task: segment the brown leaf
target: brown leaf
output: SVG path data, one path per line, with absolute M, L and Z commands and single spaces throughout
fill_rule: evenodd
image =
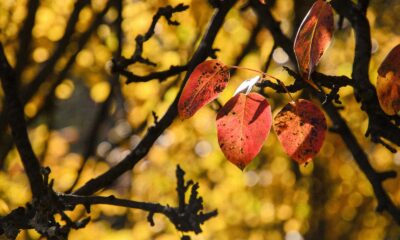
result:
M 382 109 L 386 114 L 390 115 L 394 115 L 396 114 L 400 116 L 400 44 L 394 47 L 381 64 L 378 70 L 377 86 L 376 86 L 379 102 Z
M 274 129 L 285 151 L 289 156 L 300 164 L 309 162 L 319 151 L 322 146 L 324 140 L 327 127 L 325 117 L 321 110 L 311 102 L 303 99 L 300 99 L 295 102 L 292 102 L 286 105 L 277 115 L 274 119 Z
M 322 0 L 317 0 L 310 9 L 300 26 L 295 39 L 294 45 L 294 49 L 299 68 L 304 79 L 309 80 L 312 72 L 313 72 L 321 57 L 328 47 L 331 41 L 334 26 L 333 17 L 333 10 L 329 3 Z

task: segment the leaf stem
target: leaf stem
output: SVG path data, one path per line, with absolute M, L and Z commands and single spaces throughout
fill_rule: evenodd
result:
M 284 84 L 283 82 L 278 79 L 276 79 L 280 86 L 282 86 L 283 89 L 284 87 L 284 89 L 289 96 L 292 102 L 295 102 L 291 94 Z
M 285 91 L 289 96 L 291 100 L 291 102 L 295 103 L 295 102 L 291 94 L 282 81 L 275 77 L 259 70 L 245 67 L 235 66 L 230 66 L 228 67 L 241 70 L 245 70 L 254 72 L 258 73 L 262 75 L 259 79 L 258 81 L 262 80 L 267 77 L 268 77 L 275 80 L 279 83 L 279 85 L 283 87 Z M 310 83 L 314 88 L 316 86 L 314 85 L 313 85 Z M 309 82 L 308 80 L 307 82 Z
M 259 79 L 261 80 L 265 78 L 266 77 L 279 81 L 279 79 L 278 79 L 273 76 L 259 70 L 245 67 L 235 66 L 229 66 L 229 67 L 234 69 L 245 70 L 255 72 L 260 74 L 263 76 Z

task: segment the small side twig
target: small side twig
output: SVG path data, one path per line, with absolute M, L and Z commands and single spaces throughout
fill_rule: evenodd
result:
M 138 35 L 135 40 L 136 44 L 136 47 L 134 52 L 130 58 L 121 57 L 113 59 L 113 64 L 111 72 L 118 73 L 124 71 L 126 67 L 137 62 L 145 64 L 152 66 L 156 66 L 156 64 L 146 58 L 142 56 L 144 43 L 150 39 L 154 35 L 155 31 L 155 27 L 158 21 L 163 17 L 166 19 L 169 25 L 180 25 L 177 21 L 172 20 L 173 13 L 185 11 L 189 6 L 182 4 L 178 4 L 177 6 L 173 7 L 169 5 L 168 6 L 159 8 L 157 12 L 153 17 L 152 22 L 147 32 L 143 35 Z
M 193 184 L 193 182 L 189 181 L 185 184 L 184 177 L 185 173 L 178 165 L 176 170 L 178 202 L 178 207 L 171 207 L 167 205 L 163 205 L 158 203 L 153 203 L 141 202 L 117 198 L 111 195 L 106 197 L 102 196 L 83 196 L 68 194 L 60 194 L 58 195 L 60 199 L 65 205 L 67 209 L 73 209 L 76 205 L 83 204 L 89 210 L 91 205 L 100 204 L 104 204 L 138 209 L 149 212 L 148 218 L 147 219 L 151 225 L 154 225 L 153 217 L 155 213 L 166 215 L 175 226 L 177 230 L 185 232 L 194 232 L 197 234 L 201 232 L 201 226 L 204 222 L 217 215 L 217 210 L 209 212 L 203 213 L 203 200 L 198 195 L 197 189 L 199 187 L 197 183 Z M 190 197 L 188 202 L 185 201 L 185 195 L 191 185 L 192 187 Z
M 102 20 L 111 5 L 111 1 L 96 17 L 93 22 L 85 32 L 79 37 L 76 51 L 69 57 L 67 62 L 63 68 L 59 73 L 56 79 L 52 84 L 48 94 L 45 97 L 44 103 L 39 109 L 35 115 L 27 120 L 27 124 L 28 126 L 51 107 L 54 102 L 56 88 L 58 87 L 67 76 L 70 70 L 73 66 L 78 55 L 84 47 L 89 40 L 93 33 L 102 22 Z M 7 139 L 9 138 L 5 138 L 1 143 L 0 160 L 0 166 L 2 166 L 5 158 L 12 147 L 13 142 Z M 25 97 L 22 100 L 22 104 L 26 104 L 33 95 L 28 94 L 23 96 Z M 1 116 L 3 112 L 0 115 L 0 131 L 3 126 Z M 34 92 L 31 93 L 34 94 Z
M 22 70 L 23 70 L 27 63 L 29 58 L 26 57 L 26 54 L 31 51 L 29 51 L 31 46 L 32 34 L 32 30 L 34 26 L 35 23 L 35 19 L 39 5 L 40 1 L 38 0 L 33 0 L 28 2 L 28 7 L 27 5 L 28 12 L 23 25 L 19 33 L 19 47 L 18 52 L 16 57 L 17 60 L 15 68 L 16 74 L 16 78 L 19 82 L 20 78 L 21 73 L 22 75 Z
M 383 187 L 382 181 L 390 177 L 394 177 L 393 173 L 381 175 L 375 171 L 369 162 L 368 157 L 351 131 L 345 121 L 339 113 L 337 108 L 332 102 L 328 101 L 322 106 L 332 121 L 334 127 L 330 129 L 339 134 L 349 150 L 351 151 L 355 161 L 359 167 L 366 176 L 371 184 L 378 202 L 377 210 L 380 211 L 386 210 L 399 225 L 400 223 L 400 208 L 397 207 Z M 358 40 L 364 39 L 365 42 L 358 43 L 358 47 L 356 46 L 356 55 L 353 67 L 353 80 L 344 80 L 357 89 L 362 82 L 367 81 L 369 82 L 366 84 L 369 91 L 361 93 L 366 97 L 371 90 L 368 74 L 368 63 L 370 55 L 370 48 L 368 48 L 369 34 L 369 27 L 368 22 L 365 17 L 359 14 L 351 20 L 356 21 L 361 21 L 361 23 L 354 22 L 353 26 L 359 34 Z M 258 15 L 264 23 L 266 27 L 270 29 L 276 43 L 289 53 L 289 57 L 294 61 L 295 60 L 292 48 L 293 44 L 282 32 L 277 21 L 272 17 L 271 13 L 266 14 L 265 11 L 270 12 L 256 1 L 252 0 L 253 8 L 257 11 Z M 400 144 L 399 131 L 392 123 L 388 122 L 380 115 L 376 112 L 372 112 L 372 108 L 370 107 L 371 112 L 367 111 L 371 122 L 379 121 L 383 127 L 379 129 L 382 137 L 398 145 Z M 345 16 L 352 16 L 351 11 L 357 11 L 351 1 L 338 1 L 334 0 L 330 3 L 339 13 Z M 322 83 L 323 75 L 312 74 L 313 81 Z M 295 79 L 300 77 L 295 71 L 288 71 Z M 361 45 L 366 45 L 366 51 Z M 375 106 L 378 101 L 373 101 Z M 363 71 L 359 75 L 357 71 Z M 368 99 L 372 101 L 373 97 Z M 358 26 L 360 24 L 365 26 Z
M 132 168 L 141 159 L 145 156 L 153 144 L 166 128 L 171 125 L 178 113 L 177 108 L 177 104 L 184 85 L 194 68 L 208 57 L 211 50 L 211 47 L 217 34 L 223 23 L 225 17 L 236 1 L 232 0 L 224 1 L 224 3 L 221 7 L 217 9 L 199 46 L 188 64 L 188 70 L 186 74 L 185 79 L 181 87 L 179 92 L 163 117 L 159 120 L 158 124 L 154 127 L 149 128 L 147 132 L 135 149 L 116 165 L 108 170 L 108 171 L 93 179 L 92 179 L 79 189 L 75 191 L 75 194 L 82 195 L 89 195 L 109 185 L 125 172 Z

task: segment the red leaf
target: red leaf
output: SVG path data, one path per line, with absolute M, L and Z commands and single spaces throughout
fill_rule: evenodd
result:
M 307 163 L 317 154 L 322 146 L 324 140 L 327 127 L 325 117 L 319 108 L 311 102 L 303 99 L 300 99 L 295 102 L 292 102 L 286 105 L 277 115 L 274 119 L 274 128 L 279 140 L 287 154 L 293 159 L 299 163 Z
M 396 114 L 400 116 L 400 45 L 395 46 L 384 60 L 380 66 L 378 70 L 377 86 L 377 93 L 380 105 L 384 112 L 389 115 L 394 115 Z
M 184 119 L 188 118 L 195 114 L 200 108 L 213 100 L 218 97 L 219 93 L 223 91 L 226 86 L 230 76 L 229 73 L 229 68 L 225 64 L 218 60 L 208 60 L 198 65 L 194 70 L 190 76 L 183 90 L 178 103 L 178 109 L 180 117 Z
M 317 0 L 313 5 L 301 24 L 297 33 L 294 44 L 294 49 L 299 68 L 304 79 L 306 80 L 310 79 L 311 74 L 318 63 L 321 57 L 331 42 L 334 25 L 333 24 L 333 10 L 329 3 L 322 0 Z
M 261 148 L 265 139 L 270 132 L 272 118 L 270 105 L 264 97 L 257 93 L 251 93 L 247 95 L 240 93 L 239 94 L 230 99 L 221 109 L 218 113 L 217 118 L 217 127 L 219 144 L 227 159 L 242 169 L 257 155 Z

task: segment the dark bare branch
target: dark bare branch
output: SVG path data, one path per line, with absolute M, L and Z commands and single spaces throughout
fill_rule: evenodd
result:
M 25 104 L 30 100 L 40 87 L 42 83 L 46 81 L 49 75 L 52 73 L 57 62 L 60 58 L 66 51 L 67 47 L 70 42 L 75 31 L 75 27 L 79 19 L 79 14 L 84 7 L 91 1 L 87 0 L 78 0 L 75 4 L 73 11 L 69 19 L 63 36 L 57 44 L 57 46 L 54 52 L 48 60 L 44 64 L 44 65 L 36 76 L 23 91 L 22 97 L 22 103 Z
M 5 96 L 5 107 L 4 111 L 7 116 L 8 122 L 11 128 L 13 138 L 19 153 L 27 175 L 29 180 L 34 200 L 40 198 L 44 187 L 43 179 L 42 178 L 40 165 L 38 160 L 34 153 L 28 137 L 24 116 L 23 107 L 20 101 L 16 84 L 17 83 L 14 70 L 10 65 L 5 55 L 2 44 L 0 47 L 0 75 L 3 89 Z
M 177 115 L 177 104 L 184 85 L 194 68 L 200 63 L 205 60 L 212 50 L 212 45 L 217 34 L 224 21 L 226 15 L 236 1 L 230 0 L 232 1 L 226 1 L 221 8 L 217 9 L 201 42 L 197 50 L 188 64 L 188 70 L 181 88 L 174 101 L 169 108 L 164 116 L 159 121 L 157 125 L 149 128 L 146 134 L 136 148 L 120 162 L 109 170 L 98 177 L 89 181 L 82 187 L 75 192 L 75 194 L 82 195 L 90 195 L 114 182 L 115 180 L 125 172 L 133 168 L 137 162 L 145 156 L 155 141 L 167 127 L 169 127 Z
M 145 82 L 156 79 L 160 81 L 160 82 L 164 81 L 168 78 L 181 73 L 182 72 L 187 70 L 187 66 L 185 65 L 183 66 L 172 66 L 167 70 L 162 71 L 158 72 L 153 72 L 145 76 L 140 76 L 125 70 L 120 71 L 120 74 L 126 77 L 127 79 L 126 83 L 137 82 Z
M 337 108 L 332 102 L 324 100 L 323 108 L 329 116 L 333 123 L 335 132 L 339 134 L 353 156 L 355 161 L 366 176 L 373 187 L 375 195 L 378 201 L 378 205 L 377 209 L 380 211 L 387 211 L 399 225 L 400 223 L 400 209 L 396 207 L 383 187 L 382 181 L 390 177 L 394 177 L 393 173 L 381 175 L 374 170 L 369 162 L 368 157 L 347 125 L 345 121 L 339 113 Z M 358 11 L 350 1 L 337 1 L 333 0 L 332 5 L 337 8 L 338 12 L 346 16 L 353 17 L 355 31 L 362 31 L 356 37 L 355 59 L 353 65 L 353 72 L 352 74 L 353 80 L 349 80 L 341 79 L 346 82 L 351 81 L 354 88 L 367 89 L 372 95 L 376 95 L 375 90 L 369 81 L 368 72 L 368 67 L 370 55 L 370 39 L 369 26 L 368 22 L 361 12 L 357 13 L 353 11 Z M 259 17 L 264 23 L 266 27 L 270 30 L 275 39 L 280 39 L 284 41 L 276 41 L 276 44 L 282 47 L 294 61 L 293 57 L 294 55 L 289 52 L 293 52 L 291 41 L 282 33 L 280 29 L 272 28 L 268 28 L 271 26 L 276 27 L 278 24 L 275 19 L 262 16 L 270 16 L 270 14 L 265 14 L 266 9 L 256 1 L 254 1 L 253 6 L 257 12 Z M 382 127 L 388 129 L 381 132 L 392 131 L 391 134 L 381 135 L 395 143 L 400 141 L 398 130 L 391 122 L 387 122 Z M 371 97 L 371 94 L 362 93 L 360 99 L 366 98 L 366 101 L 376 101 L 371 104 L 378 104 L 376 98 Z M 311 79 L 315 82 L 322 82 L 323 75 L 317 74 L 313 74 Z M 377 120 L 378 113 L 367 112 L 370 118 L 370 122 Z M 299 79 L 295 82 L 304 82 L 295 71 L 288 72 L 297 79 Z M 311 89 L 314 94 L 318 95 L 321 101 L 320 95 Z
M 26 57 L 29 52 L 31 46 L 32 34 L 32 30 L 35 23 L 35 19 L 37 11 L 40 1 L 38 0 L 30 0 L 27 6 L 28 12 L 28 13 L 24 21 L 24 23 L 20 31 L 19 36 L 19 47 L 17 55 L 17 60 L 15 68 L 16 76 L 16 78 L 19 82 L 22 71 L 27 63 L 29 58 L 27 57 Z
M 37 119 L 44 112 L 51 107 L 55 98 L 55 90 L 62 82 L 67 76 L 70 70 L 73 66 L 75 62 L 78 55 L 86 45 L 93 33 L 97 28 L 103 21 L 104 16 L 112 5 L 112 1 L 109 1 L 105 8 L 96 16 L 94 20 L 86 31 L 79 37 L 76 51 L 68 58 L 67 62 L 63 68 L 59 73 L 57 77 L 54 82 L 51 86 L 51 88 L 45 97 L 44 103 L 34 116 L 27 120 L 27 124 L 29 125 Z M 4 138 L 2 145 L 0 156 L 0 163 L 2 163 L 7 154 L 12 148 L 12 141 Z M 2 124 L 0 119 L 0 129 Z M 26 97 L 25 101 L 29 100 Z M 27 104 L 24 101 L 23 104 Z
M 375 88 L 370 81 L 369 76 L 369 66 L 371 55 L 371 38 L 369 22 L 365 15 L 365 11 L 358 9 L 356 5 L 351 1 L 347 0 L 343 1 L 334 0 L 331 3 L 337 12 L 347 18 L 351 23 L 355 33 L 355 54 L 353 64 L 352 78 L 354 81 L 354 88 L 357 101 L 361 102 L 361 109 L 367 113 L 369 118 L 369 124 L 367 134 L 371 134 L 371 140 L 375 142 L 381 137 L 382 137 L 400 146 L 400 129 L 398 125 L 393 123 L 390 118 L 382 111 L 379 104 Z M 400 119 L 397 115 L 396 119 Z M 366 3 L 362 6 L 367 6 Z
M 184 177 L 185 173 L 178 165 L 177 168 L 176 173 L 177 179 L 177 183 L 178 207 L 173 207 L 162 205 L 158 203 L 153 203 L 141 202 L 117 198 L 113 196 L 103 197 L 105 196 L 84 196 L 65 194 L 60 194 L 58 195 L 61 201 L 65 204 L 66 208 L 73 209 L 76 205 L 83 204 L 89 211 L 91 205 L 100 204 L 104 204 L 124 207 L 143 210 L 149 212 L 148 222 L 154 226 L 153 215 L 157 213 L 162 214 L 169 218 L 178 230 L 185 232 L 192 231 L 199 234 L 202 231 L 200 226 L 209 219 L 217 215 L 217 211 L 215 210 L 207 213 L 203 213 L 203 199 L 197 195 L 198 184 L 193 184 L 192 180 L 185 183 Z M 190 197 L 188 202 L 184 201 L 186 193 L 190 188 L 192 185 Z

